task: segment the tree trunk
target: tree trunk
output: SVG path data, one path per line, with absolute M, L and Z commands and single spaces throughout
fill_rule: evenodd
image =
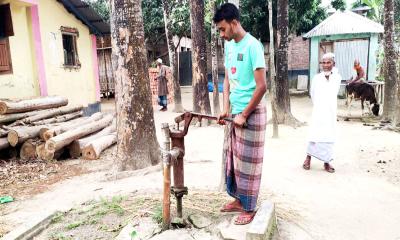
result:
M 278 0 L 277 32 L 279 37 L 277 54 L 276 58 L 277 64 L 276 89 L 277 109 L 277 113 L 278 123 L 283 124 L 287 124 L 295 127 L 302 124 L 292 115 L 291 111 L 289 91 L 288 68 L 288 46 L 289 42 L 288 35 L 288 26 L 289 22 L 288 9 L 288 0 Z
M 398 88 L 397 98 L 398 102 L 396 106 L 397 106 L 395 121 L 394 126 L 396 127 L 400 127 L 400 64 L 396 67 L 398 68 L 397 79 L 397 90 Z
M 24 142 L 29 139 L 34 138 L 39 136 L 40 130 L 40 129 L 44 127 L 45 126 L 19 126 L 21 127 L 16 127 L 10 130 L 8 134 L 7 138 L 11 146 L 14 147 L 18 144 L 20 144 Z
M 209 98 L 208 87 L 206 63 L 206 35 L 204 25 L 204 1 L 200 0 L 190 0 L 190 16 L 191 26 L 192 48 L 192 62 L 193 66 L 192 71 L 193 79 L 192 83 L 193 91 L 193 111 L 206 114 L 211 114 L 211 110 Z
M 47 112 L 50 110 L 38 110 L 40 111 L 36 111 L 21 113 L 14 113 L 12 114 L 0 115 L 0 124 L 3 124 L 13 122 L 24 118 L 38 114 L 45 113 L 43 112 Z
M 32 160 L 37 158 L 36 149 L 37 146 L 43 142 L 38 139 L 34 140 L 35 139 L 28 139 L 28 140 L 24 142 L 20 150 L 20 158 L 23 160 Z
M 397 95 L 396 86 L 397 77 L 396 62 L 397 57 L 396 55 L 394 43 L 394 4 L 393 0 L 384 0 L 384 48 L 385 60 L 384 72 L 385 84 L 384 93 L 383 120 L 388 120 L 394 123 L 396 112 L 397 99 L 396 96 Z
M 35 125 L 42 125 L 56 123 L 66 122 L 70 120 L 75 119 L 79 117 L 83 116 L 83 112 L 81 111 L 77 112 L 75 112 L 59 116 L 54 117 L 52 118 L 39 121 L 36 121 L 31 124 Z
M 80 126 L 99 120 L 104 116 L 101 112 L 97 112 L 88 118 L 82 118 L 74 119 L 76 120 L 70 122 L 66 122 L 58 126 L 57 126 L 50 128 L 44 128 L 40 131 L 44 131 L 43 138 L 41 135 L 41 138 L 45 141 L 46 141 L 55 136 Z
M 35 122 L 40 120 L 49 118 L 60 115 L 67 114 L 82 110 L 83 106 L 79 106 L 75 107 L 65 107 L 61 108 L 53 109 L 47 112 L 38 114 L 25 118 L 19 121 L 29 125 L 30 123 Z
M 71 158 L 77 158 L 81 156 L 83 148 L 90 142 L 100 137 L 111 134 L 111 133 L 116 132 L 116 119 L 114 119 L 110 126 L 109 126 L 105 128 L 99 132 L 84 138 L 73 141 L 69 146 L 69 151 Z
M 0 150 L 8 148 L 10 145 L 7 139 L 8 138 L 0 138 Z
M 55 152 L 49 151 L 48 152 L 45 148 L 45 143 L 41 143 L 43 144 L 39 144 L 36 148 L 36 155 L 37 155 L 39 159 L 50 161 L 50 160 L 57 159 L 61 156 L 64 151 L 64 149 L 63 148 Z
M 171 70 L 172 74 L 172 78 L 174 91 L 174 112 L 183 112 L 184 110 L 182 104 L 181 95 L 181 91 L 179 82 L 178 67 L 178 63 L 176 55 L 176 51 L 175 46 L 173 40 L 172 27 L 172 23 L 170 15 L 172 8 L 172 4 L 170 0 L 162 0 L 164 16 L 165 27 L 165 31 L 167 39 L 170 65 Z
M 216 24 L 215 25 L 212 21 L 211 26 L 211 48 L 212 66 L 212 70 L 213 92 L 213 112 L 214 116 L 218 116 L 220 113 L 219 92 L 218 85 L 219 81 L 218 74 L 218 36 Z M 215 0 L 213 0 L 211 7 L 211 16 L 214 16 L 216 9 L 216 4 Z
M 0 102 L 0 114 L 26 112 L 34 110 L 45 109 L 53 108 L 67 105 L 69 100 L 65 98 L 60 96 L 48 96 L 50 97 L 36 98 L 38 99 L 23 100 L 15 102 L 1 101 Z
M 139 169 L 160 163 L 160 154 L 159 145 L 157 141 L 155 127 L 147 62 L 147 53 L 144 42 L 144 33 L 143 20 L 140 0 L 111 0 L 111 24 L 113 55 L 113 65 L 115 77 L 116 104 L 117 120 L 117 145 L 116 164 L 120 170 L 130 170 Z
M 112 115 L 108 115 L 98 121 L 92 122 L 87 124 L 68 131 L 54 137 L 46 141 L 45 147 L 47 151 L 54 152 L 60 149 L 69 144 L 75 140 L 88 135 L 99 130 L 104 128 L 109 125 L 112 121 L 113 117 Z
M 271 85 L 270 87 L 271 107 L 272 111 L 273 133 L 273 138 L 278 138 L 279 136 L 278 122 L 277 113 L 277 99 L 276 82 L 275 61 L 274 40 L 274 34 L 272 22 L 273 16 L 272 4 L 272 0 L 268 0 L 269 20 L 270 41 L 269 48 L 269 54 L 270 52 L 269 61 L 269 72 L 268 70 Z
M 93 140 L 83 149 L 82 154 L 83 158 L 89 160 L 94 160 L 99 158 L 102 151 L 114 144 L 117 140 L 116 133 L 111 133 L 113 134 L 103 136 L 97 139 Z

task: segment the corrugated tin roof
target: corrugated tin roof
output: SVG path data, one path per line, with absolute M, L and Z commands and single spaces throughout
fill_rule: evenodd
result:
M 345 12 L 338 11 L 326 19 L 302 37 L 309 38 L 317 36 L 336 35 L 340 34 L 361 33 L 381 33 L 385 30 L 382 25 L 371 20 L 358 14 L 346 10 Z
M 90 29 L 90 33 L 98 35 L 109 34 L 110 34 L 110 27 L 109 23 L 105 22 L 88 4 L 80 0 L 56 0 L 59 2 L 66 8 L 68 12 L 72 13 L 72 14 L 86 25 Z

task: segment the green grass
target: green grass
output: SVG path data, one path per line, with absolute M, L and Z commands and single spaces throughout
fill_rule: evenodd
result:
M 56 212 L 52 218 L 51 221 L 52 224 L 57 223 L 62 221 L 64 216 L 64 213 L 60 212 Z
M 152 216 L 152 219 L 159 224 L 162 222 L 162 207 L 161 205 L 157 205 L 153 210 L 154 212 Z
M 69 230 L 75 229 L 76 228 L 84 224 L 84 221 L 79 221 L 72 223 L 67 225 L 66 229 L 67 228 Z
M 72 238 L 68 237 L 67 237 L 62 233 L 53 233 L 50 237 L 51 240 L 72 240 Z

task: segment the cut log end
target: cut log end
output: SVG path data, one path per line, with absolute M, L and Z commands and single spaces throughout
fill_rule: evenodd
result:
M 45 137 L 45 133 L 50 129 L 48 128 L 42 128 L 41 130 L 40 128 L 39 135 L 42 140 L 46 140 Z
M 36 144 L 33 142 L 29 140 L 22 145 L 20 152 L 20 158 L 23 160 L 29 160 L 36 159 Z
M 11 146 L 14 147 L 18 144 L 18 135 L 17 131 L 13 130 L 10 130 L 7 136 L 7 139 Z
M 0 102 L 0 114 L 4 114 L 7 113 L 7 107 L 6 103 L 2 102 Z
M 45 150 L 49 151 L 50 152 L 55 152 L 56 148 L 56 143 L 52 140 L 48 140 L 47 142 L 46 140 L 45 146 Z
M 47 141 L 54 136 L 54 131 L 45 131 L 43 134 L 43 140 L 46 141 Z
M 90 146 L 86 146 L 83 150 L 82 153 L 83 158 L 87 160 L 95 160 L 99 158 L 99 156 L 97 155 L 95 150 L 92 145 L 88 145 Z
M 55 157 L 55 152 L 51 151 L 47 151 L 45 147 L 45 145 L 44 143 L 39 145 L 36 148 L 36 152 L 38 157 L 43 160 L 49 161 L 54 159 Z

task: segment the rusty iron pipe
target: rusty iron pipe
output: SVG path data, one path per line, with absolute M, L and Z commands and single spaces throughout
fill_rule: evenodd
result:
M 162 130 L 164 138 L 164 148 L 162 151 L 163 173 L 163 200 L 162 217 L 163 215 L 162 222 L 162 229 L 165 230 L 169 229 L 171 221 L 170 208 L 171 203 L 170 199 L 171 185 L 171 154 L 169 153 L 170 149 L 170 132 L 168 123 L 163 123 L 162 126 Z

